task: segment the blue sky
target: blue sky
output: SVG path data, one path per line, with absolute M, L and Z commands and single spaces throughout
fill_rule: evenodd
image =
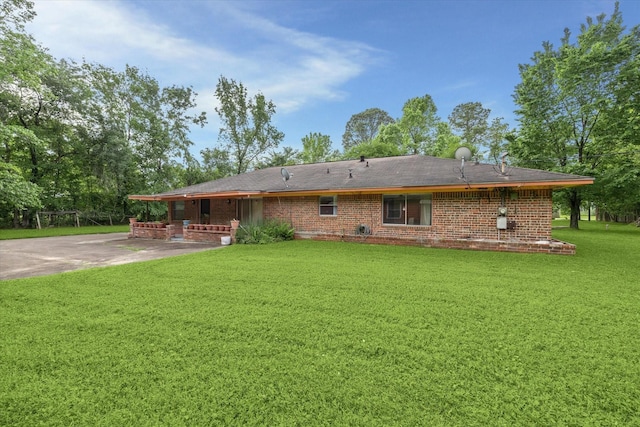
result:
M 428 94 L 434 99 L 440 117 L 445 121 L 456 104 L 479 101 L 493 112 L 490 118 L 501 117 L 516 127 L 512 92 L 519 79 L 518 64 L 527 63 L 545 40 L 558 45 L 566 26 L 576 36 L 587 17 L 614 11 L 614 0 L 485 0 L 420 0 L 410 1 L 342 0 L 223 1 L 167 0 L 137 1 L 35 0 L 35 9 L 38 15 L 27 29 L 56 57 L 99 63 L 121 71 L 126 63 L 146 71 L 163 85 L 192 86 L 198 94 L 198 110 L 207 112 L 210 124 L 192 132 L 193 154 L 197 155 L 202 148 L 217 146 L 219 124 L 216 112 L 215 86 L 220 75 L 240 81 L 253 93 L 259 90 L 276 104 L 277 110 L 273 123 L 286 135 L 282 145 L 301 149 L 301 138 L 313 131 L 330 135 L 335 148 L 340 148 L 345 126 L 352 115 L 373 107 L 381 108 L 397 119 L 406 100 Z M 627 28 L 640 22 L 640 1 L 622 0 L 619 5 Z

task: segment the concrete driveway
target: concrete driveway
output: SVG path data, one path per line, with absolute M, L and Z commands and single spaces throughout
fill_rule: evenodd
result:
M 222 247 L 214 244 L 138 239 L 127 239 L 127 233 L 104 234 L 38 238 L 0 241 L 0 280 L 46 275 L 75 270 L 95 267 L 116 265 L 154 259 L 202 251 Z

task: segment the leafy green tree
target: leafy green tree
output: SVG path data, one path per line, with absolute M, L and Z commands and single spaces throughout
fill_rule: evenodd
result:
M 0 0 L 0 34 L 8 32 L 15 32 L 24 33 L 24 24 L 33 20 L 36 15 L 33 2 L 28 0 Z
M 345 129 L 342 139 L 343 148 L 346 151 L 357 145 L 370 142 L 374 139 L 382 125 L 387 125 L 394 122 L 394 119 L 386 112 L 378 108 L 371 108 L 353 115 L 347 123 Z
M 294 165 L 298 163 L 299 157 L 299 152 L 291 147 L 283 147 L 282 151 L 271 151 L 268 156 L 263 158 L 256 166 L 257 169 L 262 169 L 270 167 L 279 166 L 285 166 Z
M 640 216 L 640 151 L 628 154 L 612 156 L 608 159 L 599 172 L 595 185 L 584 190 L 583 197 L 587 200 L 596 203 L 600 215 L 607 220 L 637 220 Z
M 56 65 L 52 57 L 36 44 L 30 36 L 17 33 L 7 33 L 0 41 L 0 58 L 4 59 L 0 63 L 0 118 L 5 125 L 17 125 L 37 133 L 39 126 L 43 126 L 48 119 L 54 115 L 57 99 L 53 89 L 46 85 L 46 79 L 50 76 L 56 74 Z M 40 161 L 44 151 L 28 140 L 26 145 L 21 148 L 28 153 L 28 165 L 19 165 L 23 168 L 30 168 L 32 176 L 28 180 L 35 182 L 41 178 Z
M 485 141 L 486 135 L 488 128 L 488 118 L 490 114 L 490 109 L 484 108 L 480 102 L 469 102 L 457 105 L 449 116 L 449 123 L 452 130 L 458 132 L 461 139 L 462 143 L 477 150 Z
M 42 188 L 26 179 L 22 171 L 16 164 L 28 164 L 28 160 L 19 159 L 27 154 L 20 147 L 31 144 L 38 145 L 42 144 L 35 135 L 21 126 L 6 126 L 0 123 L 0 179 L 0 220 L 12 219 L 14 226 L 18 226 L 22 212 L 27 209 L 36 209 L 42 207 Z
M 426 153 L 426 154 L 438 157 L 447 158 L 453 158 L 456 149 L 460 147 L 461 143 L 461 140 L 459 136 L 453 134 L 449 125 L 447 122 L 439 122 L 436 126 L 436 137 L 434 146 L 432 151 Z
M 205 182 L 210 180 L 203 167 L 200 162 L 196 159 L 192 157 L 192 158 L 186 161 L 184 165 L 178 166 L 176 172 L 179 177 L 180 186 L 189 186 Z
M 300 158 L 303 163 L 316 163 L 330 161 L 338 158 L 340 153 L 336 150 L 332 150 L 332 142 L 329 136 L 314 132 L 303 137 L 302 140 L 303 148 L 300 154 Z
M 229 151 L 219 148 L 206 148 L 200 152 L 203 160 L 202 165 L 207 181 L 234 175 L 235 169 L 230 157 Z
M 412 98 L 405 102 L 402 110 L 403 114 L 399 119 L 394 122 L 380 125 L 377 135 L 375 137 L 375 142 L 397 146 L 401 154 L 412 154 L 429 153 L 433 152 L 436 138 L 437 126 L 440 120 L 436 114 L 437 109 L 430 95 L 426 95 L 422 97 Z
M 106 206 L 101 204 L 101 209 L 113 210 L 127 215 L 127 194 L 142 192 L 159 192 L 199 179 L 194 169 L 198 164 L 192 157 L 189 150 L 192 145 L 189 135 L 189 126 L 193 124 L 202 126 L 207 122 L 204 113 L 196 114 L 187 113 L 196 109 L 195 92 L 189 87 L 172 86 L 161 88 L 156 79 L 134 67 L 126 66 L 122 73 L 101 65 L 85 64 L 85 70 L 93 92 L 91 100 L 92 109 L 89 116 L 92 121 L 86 136 L 86 161 L 91 167 L 92 174 L 97 178 L 96 185 L 92 185 L 93 203 L 103 200 L 110 203 Z
M 161 88 L 156 79 L 134 67 L 127 66 L 125 70 L 121 95 L 126 101 L 124 113 L 126 118 L 126 137 L 133 150 L 134 160 L 142 174 L 149 191 L 162 191 L 174 186 L 173 175 L 167 172 L 174 168 L 177 159 L 190 159 L 189 149 L 192 144 L 188 137 L 188 126 L 193 123 L 202 125 L 205 121 L 204 116 L 189 116 L 186 112 L 195 107 L 194 99 L 196 95 L 191 88 L 170 87 Z
M 402 144 L 404 149 L 403 151 L 408 154 L 416 154 L 433 152 L 436 137 L 437 125 L 440 121 L 437 115 L 437 109 L 433 100 L 429 94 L 422 97 L 410 98 L 404 105 L 402 110 L 403 114 L 401 118 L 396 122 L 403 136 Z
M 204 113 L 194 114 L 196 93 L 191 88 L 175 86 L 161 87 L 154 78 L 131 66 L 120 72 L 95 64 L 78 65 L 72 61 L 56 60 L 29 35 L 24 32 L 24 24 L 34 17 L 33 2 L 24 0 L 0 0 L 0 158 L 20 171 L 20 176 L 41 189 L 39 197 L 45 207 L 51 210 L 82 209 L 126 215 L 130 213 L 127 194 L 143 192 L 159 192 L 180 184 L 185 180 L 197 180 L 198 163 L 190 154 L 189 128 L 194 124 L 202 126 L 207 122 Z
M 276 108 L 272 101 L 267 101 L 263 94 L 259 93 L 250 99 L 246 87 L 240 82 L 221 76 L 218 81 L 215 93 L 220 104 L 216 109 L 221 121 L 222 126 L 220 130 L 219 138 L 225 145 L 230 154 L 234 164 L 234 173 L 239 174 L 244 173 L 257 163 L 269 150 L 277 148 L 285 136 L 271 122 L 272 117 L 275 113 Z
M 487 140 L 489 147 L 489 158 L 493 160 L 497 164 L 501 162 L 501 154 L 507 150 L 507 139 L 512 138 L 508 123 L 502 123 L 503 117 L 493 119 L 487 131 Z
M 23 165 L 28 164 L 28 152 L 23 149 L 27 145 L 42 145 L 42 143 L 33 132 L 18 125 L 6 125 L 0 122 L 0 161 L 7 163 L 11 163 L 15 165 Z
M 17 226 L 17 222 L 21 211 L 30 208 L 40 208 L 42 204 L 40 197 L 42 189 L 35 184 L 28 181 L 23 177 L 18 167 L 14 165 L 0 161 L 0 213 L 0 217 L 6 217 L 8 213 L 12 213 L 14 220 L 14 226 Z
M 343 159 L 355 159 L 364 156 L 368 158 L 374 158 L 398 156 L 403 154 L 398 146 L 374 140 L 372 141 L 359 144 L 344 152 L 342 156 Z
M 363 143 L 369 145 L 370 148 L 372 145 L 379 146 L 389 145 L 396 148 L 399 154 L 407 154 L 403 144 L 406 135 L 403 132 L 398 122 L 392 122 L 394 123 L 384 124 L 380 126 L 377 134 L 370 143 Z M 358 147 L 356 146 L 352 148 Z
M 145 136 L 143 113 L 143 108 L 138 101 L 135 94 L 142 91 L 135 82 L 137 75 L 137 70 L 128 67 L 124 72 L 118 72 L 109 67 L 98 64 L 84 64 L 85 74 L 92 90 L 90 118 L 90 125 L 86 129 L 87 133 L 84 138 L 86 142 L 83 153 L 88 170 L 88 176 L 93 177 L 87 180 L 87 205 L 93 206 L 96 210 L 118 212 L 128 215 L 135 213 L 129 211 L 128 194 L 150 192 L 153 185 L 147 177 L 149 172 L 144 162 L 137 163 L 142 152 L 136 153 L 136 145 L 142 145 L 141 139 Z
M 521 126 L 518 137 L 509 146 L 510 153 L 523 165 L 598 177 L 604 176 L 623 165 L 633 166 L 615 153 L 632 152 L 637 145 L 638 123 L 638 56 L 640 52 L 640 26 L 635 27 L 626 33 L 618 3 L 609 19 L 603 14 L 581 26 L 581 33 L 574 42 L 567 28 L 558 49 L 548 42 L 543 43 L 542 51 L 535 52 L 530 64 L 520 65 L 521 83 L 516 87 L 514 97 Z M 594 195 L 594 189 L 570 188 L 560 193 L 571 212 L 570 227 L 578 228 L 581 205 L 586 194 Z M 627 177 L 623 182 L 616 180 L 603 180 L 603 184 L 610 182 L 632 190 L 638 183 L 632 174 L 621 174 Z M 598 203 L 605 204 L 607 194 L 620 194 L 600 187 Z
M 10 156 L 4 155 L 18 168 L 26 179 L 42 188 L 42 199 L 46 206 L 56 209 L 66 209 L 73 203 L 71 195 L 78 194 L 81 186 L 81 166 L 75 157 L 80 141 L 77 130 L 83 123 L 83 102 L 86 90 L 75 64 L 65 61 L 57 61 L 52 57 L 27 34 L 14 31 L 3 31 L 0 40 L 0 85 L 0 123 L 8 127 L 18 126 L 34 135 L 34 138 L 22 138 L 23 144 L 12 147 Z
M 46 155 L 46 141 L 41 138 L 45 133 L 35 127 L 41 123 L 33 123 L 33 118 L 40 120 L 49 117 L 49 112 L 42 109 L 56 107 L 48 103 L 54 98 L 53 91 L 45 86 L 45 80 L 54 74 L 55 64 L 53 58 L 37 45 L 32 37 L 24 32 L 24 24 L 31 20 L 35 15 L 32 2 L 16 0 L 2 0 L 0 4 L 0 149 L 2 161 L 2 171 L 3 191 L 0 197 L 0 217 L 14 216 L 14 224 L 18 226 L 20 211 L 25 208 L 41 207 L 42 188 L 38 186 L 43 174 L 42 158 Z M 16 195 L 25 194 L 24 200 L 17 200 Z

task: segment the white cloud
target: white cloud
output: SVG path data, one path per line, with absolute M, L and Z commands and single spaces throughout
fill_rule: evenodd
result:
M 209 112 L 213 101 L 213 88 L 220 74 L 241 81 L 252 91 L 260 91 L 275 102 L 279 112 L 293 112 L 315 102 L 339 100 L 345 96 L 341 86 L 362 74 L 381 53 L 362 43 L 320 36 L 285 27 L 255 14 L 237 9 L 232 2 L 194 3 L 199 13 L 210 13 L 217 21 L 224 20 L 229 24 L 218 32 L 208 31 L 208 41 L 202 41 L 192 33 L 183 32 L 177 22 L 171 22 L 171 16 L 163 15 L 163 22 L 136 3 L 99 1 L 36 0 L 35 8 L 38 15 L 29 28 L 39 42 L 49 49 L 55 57 L 97 62 L 120 70 L 128 63 L 145 71 L 165 85 L 192 85 L 199 94 L 199 104 Z M 238 47 L 237 38 L 250 37 L 251 43 Z M 148 2 L 149 7 L 160 7 L 164 3 Z
M 41 0 L 36 2 L 37 17 L 29 29 L 44 46 L 50 48 L 54 55 L 79 60 L 84 57 L 89 61 L 101 62 L 105 65 L 118 64 L 124 61 L 136 65 L 133 61 L 138 57 L 170 62 L 182 60 L 202 53 L 186 39 L 171 34 L 170 28 L 150 22 L 142 12 L 117 2 L 51 0 L 45 1 Z M 224 52 L 208 49 L 208 56 L 218 59 L 228 60 Z

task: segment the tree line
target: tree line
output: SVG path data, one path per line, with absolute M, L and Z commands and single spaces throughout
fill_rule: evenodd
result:
M 194 88 L 175 85 L 163 87 L 149 74 L 130 64 L 120 71 L 98 64 L 55 59 L 23 27 L 36 16 L 31 0 L 0 0 L 0 221 L 0 225 L 28 226 L 36 210 L 99 212 L 121 219 L 144 213 L 156 219 L 166 215 L 166 206 L 128 201 L 128 194 L 150 194 L 245 172 L 257 168 L 353 158 L 421 154 L 451 158 L 459 145 L 467 146 L 477 158 L 498 162 L 503 152 L 508 152 L 511 165 L 596 176 L 596 184 L 587 188 L 566 189 L 556 194 L 557 202 L 571 209 L 572 226 L 577 227 L 581 205 L 592 204 L 612 216 L 638 215 L 640 211 L 640 90 L 640 27 L 625 30 L 617 3 L 613 15 L 588 18 L 575 40 L 567 29 L 558 48 L 545 41 L 542 50 L 533 54 L 530 63 L 520 65 L 521 81 L 513 91 L 519 127 L 512 130 L 502 117 L 490 119 L 491 111 L 478 102 L 458 104 L 444 121 L 438 116 L 436 105 L 429 94 L 407 100 L 398 119 L 376 107 L 354 114 L 345 125 L 341 150 L 336 150 L 329 136 L 315 131 L 301 138 L 302 150 L 280 146 L 285 136 L 271 123 L 277 107 L 260 92 L 250 97 L 243 83 L 220 75 L 215 89 L 221 126 L 217 145 L 201 150 L 199 159 L 193 155 L 189 129 L 208 124 L 205 112 L 193 113 L 197 108 Z

